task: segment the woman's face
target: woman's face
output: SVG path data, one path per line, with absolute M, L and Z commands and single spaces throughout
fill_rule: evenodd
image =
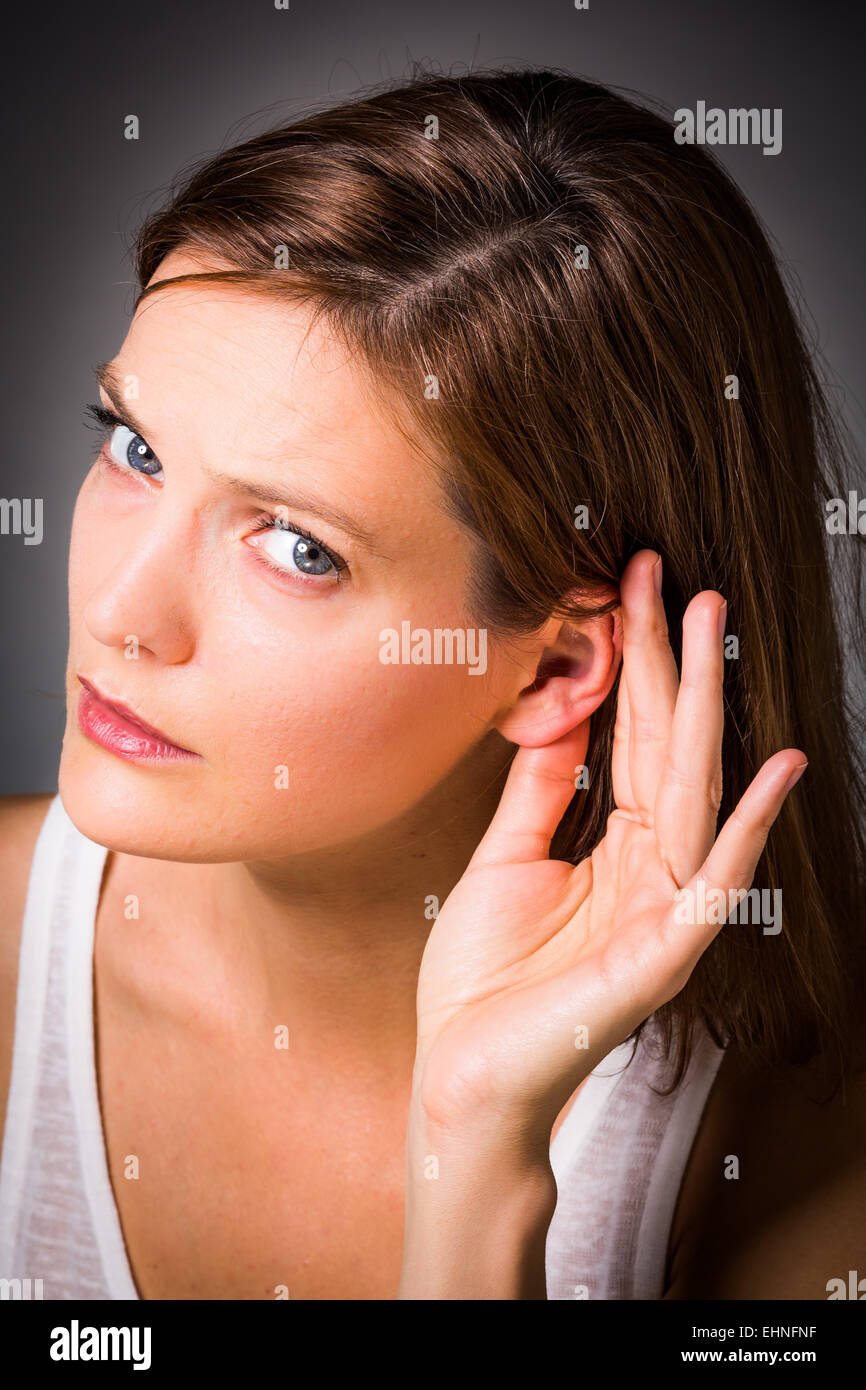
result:
M 375 402 L 375 383 L 303 310 L 218 284 L 167 288 L 142 302 L 111 368 L 115 400 L 100 387 L 102 405 L 137 427 L 108 426 L 106 445 L 82 485 L 74 515 L 70 560 L 70 647 L 67 677 L 68 717 L 60 771 L 60 791 L 68 813 L 84 833 L 106 846 L 145 856 L 205 862 L 278 857 L 326 848 L 377 831 L 416 805 L 477 746 L 532 675 L 533 660 L 473 631 L 464 598 L 473 557 L 468 537 L 444 512 L 436 480 Z M 194 756 L 178 757 L 87 696 L 80 678 Z M 426 632 L 434 658 L 436 629 L 463 630 L 468 645 L 461 664 L 460 638 L 446 638 L 438 660 L 402 661 Z M 156 279 L 212 267 L 175 252 L 161 264 Z

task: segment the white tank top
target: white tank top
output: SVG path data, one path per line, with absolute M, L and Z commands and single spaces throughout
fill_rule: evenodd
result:
M 94 926 L 107 850 L 77 831 L 56 795 L 40 831 L 30 872 L 20 952 L 12 1070 L 0 1171 L 0 1278 L 41 1280 L 44 1299 L 138 1300 L 108 1169 L 95 1063 L 92 979 Z M 670 1226 L 682 1176 L 706 1100 L 724 1052 L 700 1031 L 687 1073 L 673 1095 L 659 1096 L 650 1088 L 663 1086 L 665 1069 L 655 1017 L 651 1017 L 629 1066 L 633 1043 L 622 1043 L 597 1067 L 579 1093 L 551 1144 L 551 1162 L 559 1195 L 546 1246 L 548 1299 L 655 1299 L 661 1297 Z

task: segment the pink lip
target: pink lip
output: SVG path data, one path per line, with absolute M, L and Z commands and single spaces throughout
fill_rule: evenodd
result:
M 83 733 L 92 740 L 117 755 L 132 761 L 160 761 L 199 758 L 198 754 L 173 743 L 157 729 L 143 722 L 126 707 L 101 695 L 95 687 L 79 675 L 78 678 L 83 687 L 78 704 L 78 724 Z

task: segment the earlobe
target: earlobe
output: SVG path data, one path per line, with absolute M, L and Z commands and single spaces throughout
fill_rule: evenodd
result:
M 622 655 L 622 631 L 621 612 L 619 608 L 612 612 L 574 624 L 563 621 L 554 641 L 543 650 L 532 682 L 521 690 L 514 703 L 495 723 L 503 737 L 521 746 L 539 747 L 555 741 L 587 721 L 608 695 L 613 685 Z

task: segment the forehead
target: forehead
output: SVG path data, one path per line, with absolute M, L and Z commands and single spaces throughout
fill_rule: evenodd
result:
M 235 285 L 199 282 L 162 288 L 140 302 L 117 361 L 118 371 L 137 376 L 136 389 L 144 411 L 148 397 L 159 397 L 161 414 L 181 403 L 186 414 L 193 408 L 219 419 L 222 428 L 247 427 L 254 417 L 257 434 L 265 440 L 271 431 L 283 436 L 288 429 L 296 443 L 313 432 L 318 443 L 352 437 L 357 447 L 386 445 L 405 452 L 409 446 L 388 416 L 395 403 L 383 393 L 366 364 L 337 338 L 325 320 L 313 325 L 311 308 Z M 199 261 L 179 252 L 165 257 L 150 283 L 180 275 L 225 268 L 224 263 Z
M 438 470 L 426 448 L 416 446 L 405 408 L 333 332 L 324 318 L 314 325 L 310 307 L 230 284 L 202 282 L 163 287 L 140 302 L 126 338 L 112 365 L 122 385 L 132 377 L 136 416 L 148 428 L 147 439 L 165 464 L 175 444 L 222 472 L 242 459 L 245 473 L 268 479 L 308 478 L 357 511 L 398 551 L 422 553 L 466 537 L 448 513 Z M 174 252 L 163 260 L 149 283 L 231 266 Z

